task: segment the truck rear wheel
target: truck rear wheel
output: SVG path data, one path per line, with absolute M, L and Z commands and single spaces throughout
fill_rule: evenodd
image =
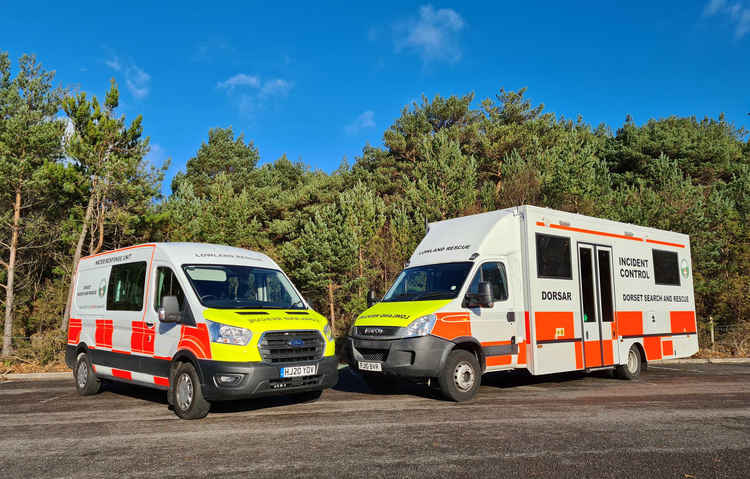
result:
M 92 395 L 96 394 L 101 390 L 102 384 L 101 380 L 96 377 L 87 354 L 84 351 L 78 354 L 73 372 L 78 393 L 83 396 Z
M 626 364 L 617 366 L 615 374 L 618 378 L 630 380 L 638 378 L 642 369 L 642 358 L 637 346 L 634 343 L 629 350 Z
M 205 417 L 208 413 L 210 409 L 210 403 L 203 397 L 200 380 L 194 367 L 191 363 L 182 363 L 177 369 L 174 378 L 173 386 L 174 411 L 181 419 L 199 419 Z
M 442 393 L 447 399 L 459 402 L 470 400 L 474 397 L 481 383 L 481 373 L 477 359 L 471 352 L 463 350 L 454 350 L 449 355 L 438 379 Z

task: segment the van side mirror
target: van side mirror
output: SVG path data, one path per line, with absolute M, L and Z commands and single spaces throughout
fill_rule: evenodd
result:
M 369 290 L 367 294 L 367 307 L 369 308 L 371 307 L 378 302 L 376 294 L 374 290 Z
M 492 291 L 492 285 L 488 282 L 480 282 L 478 286 L 478 293 L 467 293 L 466 297 L 464 301 L 464 306 L 471 308 L 475 307 L 490 308 L 494 306 Z
M 177 296 L 164 296 L 162 299 L 162 305 L 159 311 L 159 321 L 167 323 L 176 323 L 180 321 L 182 317 L 179 306 L 179 302 Z

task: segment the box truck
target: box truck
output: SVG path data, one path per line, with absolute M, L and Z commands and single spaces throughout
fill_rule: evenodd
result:
M 348 337 L 347 347 L 351 365 L 375 389 L 392 376 L 437 382 L 445 397 L 459 402 L 475 396 L 483 373 L 523 368 L 533 375 L 612 368 L 620 378 L 635 379 L 650 360 L 689 357 L 698 351 L 689 237 L 682 234 L 531 206 L 518 207 L 431 223 L 426 234 L 386 295 L 357 317 Z
M 169 403 L 179 417 L 187 419 L 201 418 L 208 413 L 211 402 L 279 394 L 303 393 L 314 398 L 338 381 L 338 367 L 331 330 L 326 319 L 311 308 L 278 265 L 263 253 L 225 246 L 187 243 L 155 243 L 134 246 L 83 258 L 73 279 L 75 283 L 66 351 L 66 362 L 73 370 L 77 390 L 82 396 L 99 392 L 103 380 L 118 381 L 167 390 Z

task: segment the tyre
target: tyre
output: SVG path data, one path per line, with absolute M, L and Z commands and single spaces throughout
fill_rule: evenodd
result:
M 635 379 L 639 377 L 643 366 L 642 358 L 638 348 L 634 343 L 629 350 L 626 364 L 617 366 L 615 373 L 617 378 L 630 380 Z
M 454 350 L 449 355 L 438 379 L 443 396 L 450 400 L 458 402 L 466 401 L 472 399 L 475 395 L 481 383 L 481 373 L 478 361 L 474 354 L 468 351 L 462 350 Z
M 379 394 L 385 394 L 394 392 L 396 390 L 398 381 L 395 377 L 383 374 L 359 372 L 364 381 L 367 385 L 371 392 Z
M 173 404 L 174 410 L 177 416 L 183 419 L 199 419 L 205 417 L 208 413 L 210 409 L 210 403 L 203 396 L 199 377 L 194 367 L 191 363 L 182 363 L 177 369 L 174 378 Z
M 73 372 L 77 391 L 80 395 L 84 396 L 97 394 L 101 390 L 102 384 L 101 380 L 96 377 L 87 354 L 84 351 L 78 354 Z

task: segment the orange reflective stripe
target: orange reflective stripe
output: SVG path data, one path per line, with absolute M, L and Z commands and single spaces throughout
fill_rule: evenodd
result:
M 568 339 L 574 339 L 574 312 L 535 312 L 534 316 L 535 320 L 536 341 Z
M 583 369 L 583 349 L 582 342 L 580 341 L 576 341 L 575 344 L 575 351 L 576 369 Z
M 649 243 L 656 244 L 670 246 L 682 248 L 685 248 L 685 245 L 674 243 L 660 241 L 648 239 L 645 241 Z
M 633 236 L 629 236 L 610 233 L 593 230 L 572 227 L 561 225 L 549 224 L 550 228 L 583 233 L 601 236 L 638 241 L 643 242 L 643 238 Z
M 654 360 L 661 359 L 662 355 L 661 342 L 661 337 L 657 336 L 652 336 L 643 338 L 643 344 L 646 355 L 647 360 Z
M 695 311 L 670 311 L 670 325 L 672 333 L 696 333 L 696 326 Z
M 512 355 L 503 355 L 501 356 L 491 356 L 486 358 L 486 366 L 492 366 L 507 365 L 512 363 Z
M 641 311 L 618 311 L 616 314 L 617 329 L 621 336 L 639 336 L 643 334 L 643 317 Z
M 671 340 L 666 340 L 662 342 L 662 352 L 664 356 L 671 356 L 674 354 L 673 345 L 673 341 Z
M 459 337 L 471 336 L 471 326 L 469 313 L 457 313 L 437 313 L 437 319 L 430 334 L 449 340 L 452 340 Z

